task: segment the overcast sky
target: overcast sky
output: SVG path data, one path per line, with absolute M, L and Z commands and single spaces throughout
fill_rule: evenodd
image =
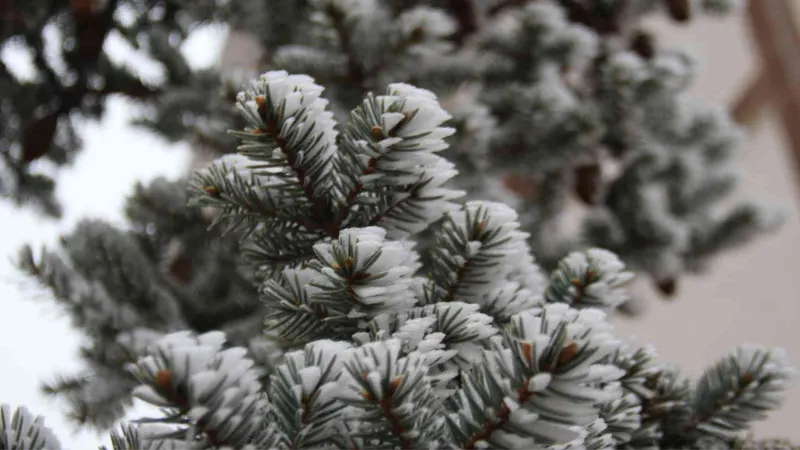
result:
M 184 175 L 190 158 L 189 148 L 186 144 L 171 145 L 148 133 L 130 126 L 132 106 L 116 97 L 109 102 L 107 113 L 103 121 L 83 123 L 81 131 L 85 146 L 74 165 L 59 172 L 57 194 L 64 207 L 64 218 L 59 221 L 48 220 L 25 208 L 17 208 L 4 199 L 0 199 L 0 215 L 3 231 L 0 237 L 0 358 L 2 362 L 2 382 L 0 386 L 0 403 L 27 406 L 34 414 L 44 415 L 66 449 L 85 450 L 108 444 L 107 436 L 84 431 L 78 433 L 64 421 L 64 405 L 40 394 L 40 382 L 51 380 L 56 373 L 75 373 L 81 368 L 77 353 L 82 336 L 71 327 L 68 318 L 55 307 L 47 292 L 22 275 L 14 268 L 12 258 L 23 243 L 51 245 L 84 217 L 101 218 L 122 225 L 123 203 L 137 181 L 146 181 L 158 176 L 177 177 Z M 197 31 L 182 49 L 194 67 L 206 66 L 216 63 L 226 32 L 218 26 Z M 159 68 L 133 55 L 120 39 L 113 36 L 106 43 L 106 49 L 115 60 L 131 62 L 144 78 L 154 79 L 160 78 Z M 19 75 L 30 71 L 29 63 L 18 49 L 4 48 L 0 55 Z M 139 405 L 130 415 L 134 416 L 150 409 Z

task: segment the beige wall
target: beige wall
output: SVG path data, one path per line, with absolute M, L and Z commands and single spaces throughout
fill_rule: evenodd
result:
M 620 337 L 636 336 L 639 343 L 652 343 L 661 351 L 662 359 L 681 365 L 687 374 L 696 374 L 735 345 L 750 342 L 786 348 L 796 365 L 800 365 L 800 275 L 800 200 L 789 155 L 773 112 L 767 110 L 753 130 L 739 156 L 739 163 L 745 168 L 744 183 L 749 194 L 783 207 L 788 215 L 785 225 L 779 232 L 719 258 L 705 276 L 681 280 L 679 296 L 669 301 L 650 301 L 645 314 L 634 321 L 616 320 Z M 679 45 L 694 53 L 701 64 L 694 90 L 698 97 L 718 105 L 728 105 L 756 69 L 757 54 L 751 44 L 745 20 L 741 16 L 721 21 L 698 20 L 688 27 L 675 27 L 659 21 L 651 23 L 666 45 Z M 800 427 L 793 426 L 800 413 L 800 382 L 789 392 L 784 409 L 756 427 L 756 435 L 766 437 L 788 437 L 800 442 Z M 234 36 L 224 50 L 223 59 L 246 66 L 257 54 L 257 49 L 240 36 Z M 653 298 L 657 297 L 645 283 L 638 283 L 634 289 Z
M 663 359 L 680 364 L 688 374 L 697 374 L 711 360 L 720 356 L 734 345 L 750 342 L 785 348 L 796 365 L 800 366 L 800 211 L 799 190 L 789 153 L 775 112 L 769 107 L 756 123 L 740 153 L 738 162 L 744 169 L 744 188 L 750 197 L 759 198 L 784 208 L 788 218 L 780 231 L 721 257 L 714 263 L 709 274 L 682 281 L 679 296 L 671 301 L 651 301 L 644 317 L 630 322 L 618 320 L 620 335 L 637 335 L 640 342 L 652 342 L 660 351 Z M 746 20 L 740 16 L 723 21 L 702 20 L 684 28 L 669 26 L 661 22 L 652 23 L 665 42 L 690 49 L 701 63 L 698 79 L 694 87 L 697 96 L 714 104 L 730 104 L 757 68 L 758 54 L 750 38 Z M 800 442 L 800 428 L 795 426 L 800 413 L 800 378 L 787 395 L 785 407 L 755 428 L 758 437 L 788 437 Z

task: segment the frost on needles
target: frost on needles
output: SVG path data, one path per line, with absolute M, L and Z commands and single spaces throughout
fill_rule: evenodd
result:
M 274 343 L 272 364 L 261 364 L 252 349 L 230 344 L 223 331 L 145 333 L 127 341 L 127 349 L 138 356 L 127 368 L 138 384 L 133 395 L 164 410 L 163 416 L 123 426 L 112 434 L 112 449 L 415 448 L 633 449 L 733 447 L 741 444 L 751 423 L 780 405 L 782 393 L 794 372 L 782 351 L 752 346 L 737 348 L 693 382 L 657 360 L 653 349 L 633 347 L 616 337 L 606 317 L 625 299 L 624 284 L 631 276 L 613 253 L 596 249 L 569 255 L 548 278 L 535 264 L 515 211 L 501 203 L 469 201 L 459 206 L 452 201 L 462 194 L 442 185 L 455 174 L 452 164 L 438 155 L 453 129 L 442 126 L 449 118 L 432 92 L 405 84 L 391 84 L 383 95 L 369 95 L 338 128 L 319 87 L 310 77 L 275 71 L 263 75 L 238 96 L 238 109 L 250 126 L 234 133 L 241 141 L 238 155 L 225 156 L 193 177 L 194 204 L 216 208 L 216 223 L 244 232 L 248 257 L 259 269 L 259 295 L 266 307 L 262 335 Z M 42 449 L 56 446 L 52 433 L 26 410 L 3 407 L 0 419 L 0 449 Z M 424 261 L 415 249 L 414 236 L 434 223 L 434 240 Z
M 9 151 L 0 152 L 0 194 L 57 216 L 61 209 L 53 197 L 54 181 L 33 163 L 43 159 L 58 166 L 70 163 L 81 146 L 75 117 L 102 117 L 107 96 L 121 96 L 144 106 L 134 123 L 172 142 L 188 142 L 199 153 L 214 157 L 234 151 L 236 138 L 225 131 L 248 123 L 232 106 L 243 81 L 257 76 L 235 66 L 239 56 L 218 67 L 198 68 L 180 50 L 192 32 L 213 22 L 233 31 L 234 42 L 244 35 L 251 43 L 238 52 L 262 68 L 308 74 L 325 87 L 330 112 L 341 123 L 368 92 L 380 92 L 391 82 L 403 80 L 436 93 L 458 133 L 448 137 L 449 148 L 442 153 L 459 171 L 448 183 L 466 191 L 465 200 L 496 200 L 513 206 L 542 267 L 552 271 L 569 252 L 596 246 L 615 252 L 634 272 L 648 275 L 666 296 L 677 291 L 682 273 L 702 272 L 720 253 L 773 229 L 780 221 L 759 203 L 728 201 L 739 183 L 732 162 L 740 133 L 727 115 L 696 101 L 689 88 L 698 66 L 687 53 L 668 48 L 648 30 L 647 19 L 660 15 L 683 25 L 699 16 L 723 16 L 731 13 L 742 0 L 248 0 L 226 1 L 207 0 L 156 2 L 106 1 L 101 5 L 88 1 L 56 3 L 32 0 L 34 7 L 11 6 L 11 26 L 0 34 L 1 44 L 30 50 L 36 77 L 23 76 L 0 61 L 0 83 L 9 100 L 0 111 L 0 140 Z M 123 39 L 163 70 L 163 79 L 140 80 L 137 72 L 105 52 L 104 39 Z M 578 209 L 580 230 L 561 226 L 561 219 Z M 50 48 L 51 31 L 76 45 Z

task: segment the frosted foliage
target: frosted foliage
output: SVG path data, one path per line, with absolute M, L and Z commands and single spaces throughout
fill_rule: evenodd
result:
M 263 74 L 249 89 L 238 94 L 237 99 L 237 107 L 248 122 L 257 130 L 264 130 L 275 133 L 286 142 L 285 147 L 292 148 L 302 142 L 309 142 L 300 152 L 311 177 L 320 180 L 319 189 L 330 187 L 321 180 L 328 175 L 329 165 L 318 163 L 330 160 L 337 151 L 335 123 L 333 119 L 333 113 L 327 110 L 328 101 L 320 96 L 324 88 L 314 83 L 313 79 L 306 75 L 291 75 L 284 71 L 273 71 Z M 281 157 L 280 152 L 276 156 Z
M 0 448 L 12 450 L 57 450 L 61 448 L 60 444 L 51 429 L 44 425 L 44 418 L 40 416 L 34 416 L 24 407 L 13 409 L 7 405 L 1 405 L 0 410 Z
M 610 441 L 607 446 L 625 444 L 631 441 L 634 433 L 642 427 L 642 407 L 641 403 L 634 393 L 628 393 L 621 397 L 605 404 L 601 407 L 600 412 L 601 417 L 606 427 L 604 431 Z
M 164 333 L 145 328 L 136 328 L 129 332 L 120 334 L 117 339 L 118 343 L 128 350 L 133 355 L 139 356 L 144 354 L 150 348 L 161 338 L 164 336 Z
M 433 398 L 427 374 L 426 358 L 417 352 L 401 358 L 401 341 L 393 340 L 365 344 L 355 351 L 345 364 L 346 374 L 342 381 L 342 401 L 351 406 L 348 418 L 356 424 L 351 428 L 354 432 L 380 436 L 388 433 L 406 448 L 432 448 L 443 435 L 445 419 L 433 409 Z
M 111 435 L 112 450 L 129 450 L 133 449 L 150 450 L 191 450 L 197 448 L 196 444 L 187 439 L 180 439 L 165 437 L 174 432 L 174 427 L 156 423 L 146 423 L 136 426 L 123 426 L 119 431 L 115 430 Z M 256 450 L 249 446 L 246 446 L 242 450 Z M 107 447 L 102 447 L 101 450 L 108 450 Z
M 314 249 L 320 264 L 317 270 L 324 277 L 319 277 L 316 286 L 324 292 L 330 292 L 332 296 L 340 289 L 344 289 L 343 294 L 349 297 L 348 301 L 343 301 L 342 307 L 349 301 L 359 305 L 346 314 L 350 316 L 365 314 L 368 309 L 370 315 L 388 311 L 403 310 L 412 306 L 415 302 L 410 286 L 413 269 L 405 263 L 414 264 L 413 252 L 398 241 L 384 241 L 386 230 L 376 227 L 342 230 L 337 241 L 331 244 L 317 244 Z
M 485 353 L 489 364 L 481 368 L 482 374 L 469 374 L 458 399 L 459 409 L 451 417 L 451 430 L 461 446 L 474 447 L 479 445 L 506 446 L 513 441 L 516 448 L 544 443 L 549 444 L 567 443 L 585 438 L 585 428 L 598 419 L 597 406 L 614 400 L 620 396 L 620 389 L 612 383 L 624 373 L 613 366 L 601 363 L 602 358 L 612 353 L 620 344 L 610 333 L 611 326 L 604 321 L 604 315 L 596 310 L 578 311 L 562 305 L 546 305 L 542 311 L 531 310 L 513 317 L 503 346 L 496 340 L 496 347 Z M 477 428 L 476 424 L 488 419 L 492 425 L 483 429 Z M 486 409 L 476 409 L 479 404 L 486 404 Z
M 463 194 L 443 186 L 458 173 L 452 163 L 435 154 L 449 147 L 444 139 L 452 135 L 456 130 L 441 125 L 452 117 L 440 105 L 434 93 L 402 82 L 389 85 L 386 94 L 364 101 L 362 105 L 351 113 L 351 126 L 362 122 L 373 123 L 367 134 L 352 127 L 348 128 L 345 139 L 348 147 L 361 154 L 353 157 L 362 160 L 367 159 L 367 168 L 357 182 L 366 188 L 364 199 L 365 204 L 370 192 L 383 191 L 386 196 L 386 208 L 370 221 L 387 230 L 389 237 L 400 238 L 418 233 L 440 218 L 443 213 L 453 208 L 451 201 Z M 371 208 L 366 203 L 359 215 L 370 212 Z M 414 220 L 409 219 L 413 214 Z
M 766 418 L 765 412 L 776 408 L 783 402 L 784 396 L 783 391 L 790 380 L 796 376 L 797 370 L 788 363 L 784 349 L 768 349 L 754 345 L 747 345 L 738 348 L 727 357 L 705 372 L 698 382 L 695 394 L 695 411 L 699 421 L 698 429 L 719 438 L 727 438 L 746 427 L 747 423 Z
M 407 41 L 413 41 L 436 40 L 445 38 L 453 34 L 457 29 L 457 25 L 453 19 L 443 11 L 438 9 L 421 6 L 405 11 L 396 19 L 403 39 Z
M 511 272 L 512 268 L 527 256 L 524 241 L 526 234 L 520 231 L 516 212 L 502 203 L 467 202 L 464 208 L 449 215 L 441 231 L 443 251 L 448 251 L 444 244 L 451 239 L 462 240 L 454 245 L 451 256 L 446 253 L 441 254 L 443 258 L 448 256 L 462 262 L 458 265 L 458 269 L 449 273 L 451 294 L 470 301 L 478 301 L 491 291 L 504 285 L 504 276 Z
M 150 354 L 140 359 L 132 370 L 139 381 L 143 384 L 134 390 L 134 396 L 157 406 L 177 408 L 191 420 L 190 427 L 200 433 L 204 433 L 211 442 L 224 442 L 230 445 L 244 445 L 257 439 L 263 428 L 259 415 L 266 406 L 258 379 L 259 375 L 251 360 L 246 357 L 247 350 L 238 347 L 224 348 L 225 336 L 222 332 L 210 332 L 198 335 L 188 332 L 179 332 L 167 335 L 158 341 Z
M 306 75 L 291 75 L 284 71 L 270 71 L 237 96 L 237 108 L 251 126 L 243 131 L 231 132 L 242 140 L 238 155 L 222 157 L 207 169 L 197 173 L 193 189 L 204 194 L 196 204 L 226 208 L 217 221 L 234 227 L 257 231 L 257 251 L 270 260 L 270 266 L 292 254 L 297 259 L 310 258 L 314 240 L 324 235 L 335 238 L 341 230 L 352 227 L 380 226 L 394 239 L 419 233 L 454 207 L 451 201 L 464 193 L 444 186 L 457 172 L 452 163 L 435 154 L 449 147 L 445 141 L 456 130 L 441 125 L 452 117 L 442 108 L 433 92 L 404 83 L 390 84 L 385 95 L 369 96 L 352 112 L 341 136 L 335 128 L 332 114 L 326 108 L 329 102 L 321 97 L 322 88 Z M 282 229 L 298 238 L 295 244 L 272 244 Z M 260 217 L 278 226 L 266 228 L 258 222 Z
M 275 403 L 274 416 L 285 444 L 302 448 L 318 446 L 336 438 L 338 431 L 336 419 L 344 406 L 338 398 L 341 391 L 338 381 L 342 372 L 342 365 L 348 358 L 353 349 L 346 343 L 320 340 L 306 346 L 304 350 L 287 353 L 284 362 L 272 377 L 269 394 Z
M 658 359 L 650 348 L 632 349 L 615 336 L 608 316 L 627 300 L 628 267 L 653 277 L 666 293 L 682 273 L 701 269 L 709 257 L 767 227 L 762 208 L 743 203 L 729 210 L 718 207 L 737 181 L 729 163 L 740 133 L 725 113 L 696 103 L 686 94 L 700 66 L 687 55 L 663 48 L 639 20 L 654 12 L 684 22 L 700 13 L 726 14 L 739 2 L 718 0 L 482 1 L 329 0 L 226 2 L 202 1 L 144 13 L 125 35 L 146 39 L 168 71 L 167 83 L 152 92 L 132 77 L 105 76 L 107 92 L 130 94 L 152 106 L 142 123 L 175 142 L 187 139 L 213 149 L 218 159 L 191 178 L 191 210 L 181 189 L 138 189 L 126 210 L 136 223 L 130 233 L 94 223 L 91 234 L 71 238 L 70 263 L 47 254 L 37 266 L 29 249 L 22 254 L 24 268 L 52 290 L 92 340 L 83 351 L 88 371 L 57 382 L 54 390 L 74 401 L 72 417 L 104 427 L 123 415 L 131 394 L 163 409 L 163 416 L 120 428 L 112 439 L 114 449 L 425 448 L 649 449 L 732 448 L 755 421 L 777 407 L 793 372 L 782 351 L 743 346 L 692 381 Z M 190 69 L 171 41 L 210 19 L 255 37 L 261 74 L 234 96 L 247 72 Z M 37 418 L 2 407 L 3 447 L 36 447 L 53 438 Z M 561 226 L 571 200 L 580 200 L 588 211 L 581 234 Z M 13 105 L 42 97 L 28 85 L 9 88 Z M 61 142 L 71 128 L 66 117 L 52 123 Z M 20 131 L 23 114 L 4 121 Z M 17 191 L 26 185 L 22 177 L 9 183 Z M 204 239 L 209 223 L 221 232 Z M 58 159 L 70 159 L 58 141 Z M 130 12 L 143 5 L 121 2 Z
M 565 302 L 578 307 L 592 307 L 608 309 L 614 309 L 628 299 L 627 293 L 622 287 L 633 278 L 633 273 L 624 271 L 624 265 L 615 254 L 601 249 L 591 249 L 585 252 L 574 252 L 570 254 L 561 261 L 558 268 L 551 276 L 550 284 L 544 295 L 547 302 Z
M 592 13 L 578 26 L 561 2 L 544 1 L 505 6 L 487 34 L 460 36 L 468 24 L 422 2 L 413 8 L 375 1 L 322 0 L 309 3 L 308 40 L 275 51 L 292 62 L 331 68 L 325 79 L 355 77 L 357 87 L 333 82 L 327 98 L 313 77 L 276 69 L 262 75 L 236 97 L 236 109 L 245 123 L 230 134 L 239 141 L 238 152 L 220 158 L 192 179 L 192 205 L 215 208 L 214 221 L 242 243 L 224 264 L 238 267 L 232 274 L 259 288 L 245 295 L 259 303 L 232 323 L 205 317 L 199 320 L 176 306 L 168 323 L 194 328 L 168 334 L 148 322 L 131 324 L 114 341 L 131 361 L 135 397 L 162 408 L 164 416 L 114 435 L 114 450 L 142 448 L 246 449 L 512 449 L 688 449 L 703 445 L 732 445 L 754 422 L 776 407 L 793 372 L 781 351 L 743 347 L 693 381 L 661 363 L 648 348 L 632 350 L 616 336 L 607 316 L 628 299 L 624 286 L 632 277 L 625 264 L 632 260 L 652 274 L 673 276 L 725 239 L 694 229 L 704 216 L 693 201 L 706 186 L 701 174 L 724 180 L 721 173 L 696 168 L 706 162 L 722 163 L 735 134 L 724 119 L 676 98 L 693 76 L 694 64 L 681 54 L 661 53 L 649 58 L 619 50 L 597 32 Z M 575 165 L 630 152 L 599 203 L 590 205 L 588 236 L 625 251 L 624 257 L 593 246 L 552 256 L 554 271 L 539 266 L 529 244 L 546 241 L 566 180 L 581 179 Z M 460 99 L 449 98 L 452 112 L 439 101 L 440 89 L 392 82 L 381 95 L 364 92 L 398 59 L 470 44 L 481 73 L 459 86 Z M 502 202 L 470 199 L 457 204 L 464 192 L 450 187 L 493 186 L 495 197 L 512 196 L 510 183 L 456 177 L 464 160 L 494 177 L 496 167 L 486 162 L 498 152 L 506 156 L 505 170 L 534 173 L 535 193 L 516 201 L 521 213 Z M 38 423 L 27 420 L 12 438 L 38 449 L 46 445 L 30 437 Z M 585 3 L 588 12 L 601 12 L 617 3 Z M 475 138 L 469 151 L 457 129 Z M 254 273 L 238 273 L 239 256 Z M 103 308 L 89 320 L 116 316 Z M 658 5 L 633 2 L 640 12 Z M 313 46 L 326 35 L 330 48 Z M 451 142 L 459 164 L 448 160 Z M 454 64 L 452 78 L 463 76 Z M 580 77 L 592 72 L 591 84 Z
M 217 160 L 217 163 L 228 168 L 237 175 L 243 178 L 249 178 L 250 168 L 253 164 L 251 160 L 240 154 L 228 154 L 230 155 L 225 155 Z

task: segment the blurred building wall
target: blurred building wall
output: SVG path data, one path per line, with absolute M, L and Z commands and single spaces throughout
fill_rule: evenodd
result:
M 754 126 L 740 151 L 738 164 L 743 168 L 743 190 L 751 196 L 783 208 L 787 216 L 785 224 L 778 232 L 718 258 L 703 276 L 681 279 L 678 296 L 670 300 L 650 300 L 643 315 L 632 320 L 616 319 L 620 337 L 636 336 L 636 343 L 655 345 L 664 360 L 681 366 L 688 375 L 695 375 L 737 344 L 754 343 L 785 348 L 795 364 L 800 365 L 800 203 L 800 189 L 776 113 L 768 107 Z M 692 52 L 699 62 L 698 76 L 693 89 L 698 98 L 712 104 L 725 106 L 731 103 L 758 68 L 759 54 L 751 41 L 747 21 L 741 16 L 722 20 L 699 19 L 686 26 L 677 27 L 664 21 L 653 21 L 647 24 L 655 31 L 664 46 L 678 46 Z M 800 379 L 787 397 L 785 407 L 755 428 L 758 437 L 787 437 L 800 442 L 800 427 L 793 426 L 800 415 Z M 222 56 L 226 64 L 254 67 L 259 55 L 258 46 L 244 36 L 232 32 Z M 658 298 L 646 282 L 637 282 L 633 289 L 652 299 Z M 199 155 L 193 166 L 205 164 L 207 156 Z M 795 10 L 800 10 L 800 0 L 761 0 L 766 1 L 792 1 L 797 3 Z

